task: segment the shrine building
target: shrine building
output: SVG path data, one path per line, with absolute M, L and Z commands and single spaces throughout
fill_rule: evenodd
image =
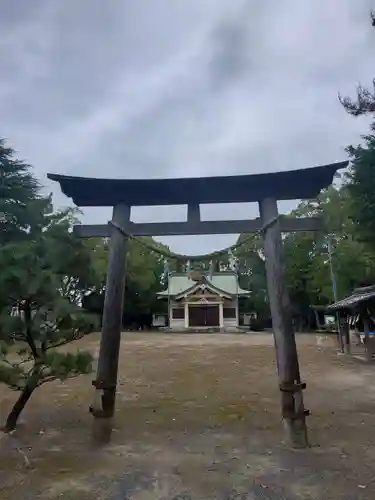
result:
M 172 273 L 169 277 L 168 289 L 158 293 L 158 299 L 168 300 L 168 307 L 169 325 L 171 330 L 184 330 L 193 329 L 197 330 L 214 329 L 222 331 L 235 331 L 239 326 L 239 310 L 238 306 L 239 298 L 249 296 L 250 292 L 239 287 L 237 274 L 231 270 L 222 272 L 206 273 L 194 272 L 190 274 L 182 273 Z

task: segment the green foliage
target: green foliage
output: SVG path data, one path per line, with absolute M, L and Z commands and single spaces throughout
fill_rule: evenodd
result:
M 82 259 L 83 249 L 77 253 L 78 264 L 74 259 L 75 243 L 73 237 L 62 223 L 57 229 L 54 225 L 30 239 L 16 243 L 10 243 L 0 247 L 0 267 L 3 271 L 0 275 L 0 339 L 2 346 L 0 353 L 0 380 L 8 384 L 13 388 L 21 388 L 25 386 L 29 377 L 38 375 L 37 385 L 54 378 L 63 378 L 76 375 L 81 368 L 86 374 L 91 357 L 88 353 L 66 354 L 53 350 L 58 347 L 70 343 L 98 327 L 93 317 L 85 313 L 76 303 L 77 296 L 84 290 L 91 270 L 89 255 Z M 56 247 L 68 245 L 73 252 L 63 262 Z M 22 348 L 15 350 L 5 348 L 14 342 L 21 343 Z M 31 363 L 33 368 L 22 369 L 23 364 Z M 66 288 L 67 279 L 71 285 L 68 291 Z M 10 361 L 15 355 L 16 361 Z
M 348 113 L 355 117 L 375 113 L 375 81 L 373 81 L 373 85 L 374 89 L 372 92 L 368 89 L 362 85 L 358 85 L 356 91 L 356 97 L 353 101 L 350 97 L 344 97 L 339 96 L 339 100 L 344 107 Z
M 371 245 L 375 251 L 375 135 L 372 133 L 363 138 L 365 143 L 356 147 L 349 147 L 348 151 L 351 157 L 351 169 L 349 175 L 349 182 L 348 187 L 352 200 L 352 217 L 357 225 L 357 231 L 361 240 Z
M 64 380 L 81 374 L 90 373 L 92 369 L 92 363 L 93 359 L 91 354 L 85 351 L 73 353 L 65 353 L 55 350 L 47 353 L 45 361 L 45 369 L 39 382 L 43 384 L 46 379 L 52 379 L 56 378 L 60 380 Z
M 0 357 L 0 382 L 4 383 L 10 388 L 16 391 L 23 391 L 32 378 L 36 388 L 47 382 L 58 379 L 62 381 L 79 375 L 91 372 L 93 359 L 91 354 L 85 351 L 73 353 L 66 353 L 55 350 L 51 351 L 46 351 L 37 363 L 29 357 L 17 357 L 18 352 L 13 355 L 13 362 L 4 357 Z
M 164 258 L 156 252 L 148 250 L 142 243 L 143 242 L 156 248 L 167 249 L 165 245 L 155 241 L 150 237 L 143 237 L 138 241 L 130 239 L 127 257 L 126 276 L 126 290 L 124 298 L 124 319 L 130 323 L 135 318 L 140 315 L 145 315 L 159 312 L 164 303 L 157 300 L 157 292 L 161 291 L 164 287 L 161 279 L 164 268 Z M 85 306 L 88 310 L 102 311 L 104 301 L 108 256 L 109 249 L 107 240 L 90 240 L 93 262 L 100 284 L 93 291 L 93 293 L 84 300 Z
M 375 111 L 375 79 L 373 79 L 373 89 L 372 91 L 367 88 L 361 84 L 357 85 L 356 93 L 356 97 L 354 100 L 348 97 L 343 97 L 339 94 L 339 99 L 341 103 L 349 114 L 356 117 L 364 115 L 373 114 Z M 375 12 L 371 11 L 370 15 L 371 21 L 372 26 L 375 27 Z
M 129 243 L 129 251 L 127 263 L 126 290 L 126 295 L 124 303 L 124 314 L 134 314 L 141 313 L 145 314 L 154 312 L 159 307 L 160 301 L 157 301 L 157 293 L 163 289 L 161 279 L 164 268 L 164 261 L 163 257 L 155 252 L 151 252 L 141 244 L 136 241 L 132 240 Z M 151 237 L 144 237 L 141 239 L 159 249 L 167 248 L 160 243 L 155 242 Z
M 238 260 L 239 283 L 241 287 L 252 292 L 250 297 L 241 302 L 244 311 L 248 312 L 255 311 L 261 316 L 268 316 L 269 312 L 265 263 L 262 254 L 262 241 L 259 234 L 254 234 L 251 238 L 246 234 L 239 236 L 237 243 L 246 242 L 236 249 L 235 256 Z
M 353 173 L 337 188 L 332 186 L 325 190 L 314 200 L 304 201 L 289 215 L 296 217 L 308 217 L 319 216 L 323 218 L 325 229 L 324 233 L 304 232 L 286 234 L 283 238 L 284 268 L 289 295 L 294 315 L 304 317 L 308 316 L 311 305 L 326 305 L 333 302 L 333 293 L 329 262 L 328 241 L 332 243 L 332 263 L 337 283 L 338 297 L 342 298 L 352 292 L 353 288 L 362 284 L 375 282 L 375 257 L 374 248 L 360 238 L 361 231 L 357 219 L 352 215 L 358 212 L 358 202 L 355 195 L 362 199 L 367 188 L 371 191 L 368 196 L 375 192 L 372 186 L 375 181 L 357 177 L 359 186 L 357 194 L 353 188 Z M 243 287 L 251 290 L 252 294 L 246 306 L 246 310 L 269 311 L 264 305 L 267 301 L 267 292 L 265 268 L 262 258 L 262 243 L 259 236 L 255 235 L 253 240 L 238 249 L 236 253 L 240 262 L 240 281 Z M 371 205 L 365 202 L 362 206 L 364 210 L 368 210 L 368 224 L 374 224 L 375 217 L 371 217 Z M 375 234 L 375 229 L 369 228 L 369 234 Z M 247 236 L 242 234 L 239 241 Z
M 15 158 L 15 154 L 13 150 L 5 145 L 5 141 L 0 139 L 0 224 L 1 229 L 0 236 L 0 244 L 4 244 L 9 241 L 22 238 L 29 227 L 29 205 L 31 201 L 38 200 L 39 194 L 39 183 L 31 174 L 29 165 Z
M 22 382 L 26 379 L 27 375 L 20 365 L 14 364 L 10 364 L 8 365 L 0 361 L 0 382 L 5 384 L 11 389 L 18 391 L 23 389 L 23 385 Z
M 61 380 L 91 371 L 92 357 L 88 352 L 65 352 L 62 347 L 97 329 L 97 321 L 80 307 L 84 295 L 100 286 L 102 277 L 100 267 L 96 265 L 96 256 L 90 245 L 74 236 L 71 226 L 78 222 L 76 209 L 53 210 L 50 197 L 38 196 L 39 183 L 31 176 L 29 166 L 11 159 L 12 151 L 4 148 L 1 143 L 0 156 L 2 163 L 2 204 L 6 209 L 5 226 L 2 230 L 0 252 L 0 380 L 11 388 L 29 395 L 20 405 L 16 404 L 11 413 L 10 426 L 14 425 L 21 410 L 35 388 L 56 378 Z
M 357 232 L 358 238 L 371 246 L 372 250 L 375 250 L 375 149 L 375 122 L 373 122 L 370 133 L 362 137 L 363 144 L 346 148 L 351 158 L 351 168 L 348 177 L 348 188 L 352 201 L 352 211 L 351 216 L 357 226 Z M 355 99 L 345 98 L 340 97 L 340 101 L 348 113 L 355 116 L 369 115 L 373 117 L 375 112 L 375 80 L 374 78 L 372 91 L 361 85 L 357 86 L 357 94 Z M 375 26 L 375 15 L 372 11 L 371 16 L 372 26 Z
M 358 239 L 358 225 L 352 220 L 353 208 L 353 199 L 349 183 L 345 183 L 339 188 L 331 187 L 323 191 L 316 200 L 301 203 L 293 215 L 298 216 L 322 216 L 326 230 L 325 234 L 305 233 L 288 234 L 284 240 L 284 247 L 287 281 L 290 295 L 293 303 L 299 311 L 304 310 L 311 304 L 326 305 L 333 301 L 333 296 L 329 262 L 328 242 L 330 238 L 332 246 L 332 263 L 337 281 L 338 297 L 341 298 L 351 293 L 354 287 L 365 282 L 371 281 L 375 282 L 375 256 L 370 247 Z

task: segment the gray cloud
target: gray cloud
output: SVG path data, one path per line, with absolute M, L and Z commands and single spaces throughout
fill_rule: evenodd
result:
M 2 62 L 0 85 L 1 135 L 6 136 L 22 157 L 32 163 L 48 190 L 53 188 L 57 205 L 68 203 L 56 187 L 46 183 L 45 172 L 50 171 L 88 176 L 133 177 L 195 176 L 262 172 L 311 166 L 343 159 L 345 146 L 359 140 L 367 125 L 365 120 L 356 120 L 346 115 L 337 100 L 337 92 L 352 93 L 357 82 L 370 83 L 374 75 L 372 62 L 375 45 L 375 34 L 368 19 L 371 0 L 303 0 L 270 1 L 242 0 L 231 2 L 223 0 L 161 0 L 157 2 L 113 0 L 106 4 L 99 0 L 56 2 L 52 0 L 3 0 L 0 21 L 0 55 Z M 235 240 L 233 236 L 220 238 L 200 237 L 168 240 L 172 247 L 180 251 L 201 252 Z M 256 215 L 256 206 L 204 207 L 205 216 L 230 218 Z M 135 210 L 136 220 L 180 218 L 186 213 L 183 207 Z M 86 210 L 85 220 L 103 222 L 110 216 L 107 210 Z

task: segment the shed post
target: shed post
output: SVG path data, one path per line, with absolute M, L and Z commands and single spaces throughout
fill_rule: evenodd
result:
M 111 225 L 111 233 L 106 288 L 102 324 L 99 355 L 96 379 L 93 383 L 95 390 L 94 403 L 90 409 L 94 417 L 93 428 L 93 437 L 96 443 L 100 444 L 109 442 L 112 430 L 115 407 L 115 403 L 122 324 L 123 302 L 125 285 L 126 257 L 128 238 L 115 227 Z M 119 204 L 113 208 L 113 222 L 126 230 L 130 220 L 130 206 Z
M 370 315 L 367 309 L 368 308 L 365 308 L 363 317 L 364 331 L 365 338 L 364 339 L 366 358 L 368 362 L 373 362 L 374 360 L 374 339 L 375 339 L 374 335 L 370 334 Z
M 350 334 L 350 327 L 349 325 L 347 313 L 343 313 L 343 321 L 342 328 L 344 340 L 344 348 L 345 354 L 349 354 L 351 353 Z
M 266 263 L 267 282 L 276 352 L 277 365 L 281 395 L 282 414 L 284 425 L 286 442 L 293 447 L 308 447 L 306 420 L 306 412 L 304 408 L 302 392 L 306 384 L 301 384 L 298 357 L 288 295 L 283 274 L 282 251 L 282 243 L 280 225 L 278 217 L 277 200 L 272 198 L 267 198 L 259 201 L 260 214 L 264 229 L 264 234 L 263 238 Z

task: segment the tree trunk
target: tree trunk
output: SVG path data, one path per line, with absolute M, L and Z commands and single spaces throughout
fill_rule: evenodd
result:
M 31 303 L 29 299 L 27 299 L 26 301 L 25 299 L 24 310 L 24 317 L 26 329 L 26 340 L 32 352 L 34 359 L 37 360 L 39 356 L 33 337 L 32 330 L 32 320 Z
M 34 380 L 26 384 L 26 385 L 18 399 L 14 405 L 7 418 L 4 429 L 5 432 L 9 432 L 13 431 L 16 427 L 18 419 L 25 406 L 33 393 L 37 386 L 37 382 L 36 384 Z
M 319 315 L 316 309 L 313 308 L 314 316 L 315 314 L 316 326 L 316 330 L 320 330 L 321 328 L 320 322 Z

